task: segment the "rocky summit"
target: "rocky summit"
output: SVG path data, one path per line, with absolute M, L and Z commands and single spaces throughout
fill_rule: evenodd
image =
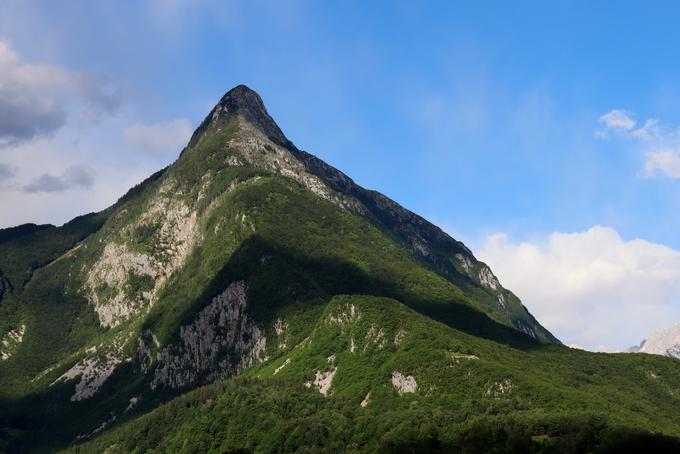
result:
M 649 335 L 638 345 L 628 349 L 629 352 L 662 355 L 678 359 L 680 359 L 680 324 L 676 324 L 655 332 Z
M 597 354 L 563 347 L 468 248 L 431 223 L 378 192 L 360 187 L 347 175 L 297 147 L 279 129 L 258 94 L 242 84 L 226 93 L 197 129 L 175 163 L 144 180 L 106 210 L 80 217 L 60 227 L 29 224 L 0 231 L 0 450 L 8 452 L 370 452 L 605 452 L 636 444 L 677 448 L 680 434 L 680 363 L 673 359 L 649 355 Z

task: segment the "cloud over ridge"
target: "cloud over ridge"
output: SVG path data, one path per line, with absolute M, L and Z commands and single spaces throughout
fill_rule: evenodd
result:
M 680 318 L 680 251 L 640 239 L 624 240 L 613 228 L 595 226 L 586 231 L 573 233 L 556 232 L 533 242 L 514 242 L 504 233 L 489 236 L 478 255 L 492 267 L 504 286 L 516 292 L 536 317 L 566 343 L 583 345 L 591 349 L 623 349 L 638 342 L 649 332 Z

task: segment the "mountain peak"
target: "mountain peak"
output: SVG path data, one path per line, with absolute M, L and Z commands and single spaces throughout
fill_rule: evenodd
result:
M 649 334 L 639 345 L 628 348 L 628 352 L 656 354 L 680 359 L 680 323 L 679 323 Z
M 228 91 L 211 111 L 200 126 L 195 132 L 189 144 L 191 146 L 196 143 L 203 134 L 211 125 L 231 116 L 236 115 L 240 117 L 259 129 L 274 142 L 280 145 L 288 147 L 292 145 L 269 114 L 259 94 L 247 86 L 241 83 Z
M 232 112 L 256 112 L 266 114 L 266 109 L 261 98 L 254 90 L 243 84 L 239 84 L 231 89 L 223 96 L 218 104 L 224 107 L 228 107 Z

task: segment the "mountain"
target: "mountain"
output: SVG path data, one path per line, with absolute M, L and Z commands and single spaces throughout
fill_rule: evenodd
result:
M 291 144 L 270 116 L 258 94 L 242 85 L 228 91 L 199 126 L 175 163 L 148 178 L 104 211 L 82 216 L 60 227 L 27 225 L 0 231 L 0 450 L 11 452 L 68 450 L 73 452 L 212 451 L 228 452 L 353 451 L 579 452 L 612 449 L 624 443 L 677 448 L 680 431 L 680 370 L 676 361 L 656 356 L 595 354 L 563 347 L 462 243 L 380 193 L 364 189 L 341 172 Z
M 660 355 L 680 359 L 680 324 L 674 324 L 674 325 L 655 332 L 651 334 L 638 345 L 628 349 L 629 352 L 644 353 Z

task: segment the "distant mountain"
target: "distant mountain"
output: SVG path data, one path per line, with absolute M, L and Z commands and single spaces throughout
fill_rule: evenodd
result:
M 638 345 L 628 349 L 629 352 L 636 352 L 660 355 L 680 359 L 680 323 L 665 328 L 651 334 Z
M 604 355 L 564 348 L 463 244 L 382 194 L 362 188 L 341 172 L 295 146 L 277 126 L 254 91 L 242 85 L 227 92 L 199 126 L 175 163 L 149 177 L 106 210 L 82 216 L 60 227 L 27 225 L 0 232 L 0 452 L 250 452 L 587 452 L 643 443 L 678 448 L 680 432 L 680 370 L 675 360 L 645 355 Z

